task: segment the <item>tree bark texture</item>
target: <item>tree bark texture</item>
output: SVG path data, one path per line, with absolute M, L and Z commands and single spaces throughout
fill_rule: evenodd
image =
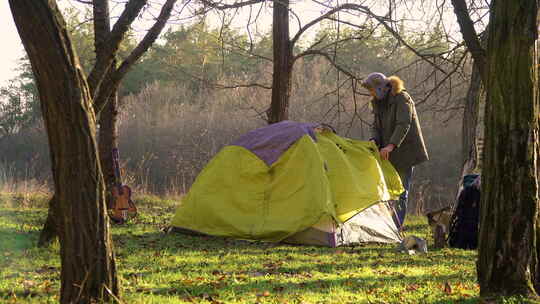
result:
M 53 195 L 49 202 L 48 214 L 44 225 L 40 233 L 38 241 L 38 247 L 46 247 L 50 245 L 58 236 L 58 231 L 59 231 L 56 219 L 58 218 L 57 203 L 56 197 Z
M 106 192 L 106 200 L 108 203 L 108 207 L 111 208 L 112 197 L 111 196 L 111 190 L 113 186 L 121 183 L 120 175 L 117 177 L 115 173 L 115 166 L 113 165 L 112 150 L 114 148 L 118 148 L 118 100 L 116 90 L 106 104 L 99 117 L 99 124 L 100 126 L 99 131 L 98 144 L 102 170 L 107 191 Z
M 486 118 L 479 242 L 479 252 L 477 268 L 481 296 L 515 295 L 537 296 L 533 284 L 537 271 L 537 257 L 538 185 L 536 176 L 538 143 L 538 123 L 539 107 L 536 42 L 538 4 L 536 0 L 517 0 L 513 1 L 493 0 L 491 10 L 488 45 Z
M 118 99 L 117 89 L 109 95 L 106 101 L 98 101 L 94 95 L 94 110 L 97 114 L 99 123 L 98 146 L 102 171 L 106 187 L 106 200 L 108 208 L 112 208 L 112 187 L 120 182 L 120 177 L 116 176 L 113 162 L 112 153 L 113 149 L 118 147 L 118 129 L 117 125 L 118 119 Z M 94 42 L 96 57 L 104 60 L 108 56 L 106 44 L 111 34 L 110 21 L 109 0 L 93 0 L 94 24 Z M 111 75 L 116 72 L 116 60 L 112 60 L 111 65 L 108 69 L 104 77 L 107 82 L 111 82 Z M 103 104 L 104 108 L 100 111 L 96 108 L 96 104 Z M 113 54 L 113 59 L 116 55 L 117 54 Z
M 483 140 L 483 121 L 482 119 L 483 113 L 480 112 L 480 105 L 485 103 L 482 97 L 482 84 L 479 70 L 477 65 L 475 62 L 473 65 L 470 83 L 465 101 L 465 105 L 463 114 L 462 133 L 462 172 L 461 177 L 469 173 L 477 172 L 480 166 L 480 159 L 479 142 Z
M 112 186 L 121 183 L 121 176 L 117 177 L 115 173 L 112 156 L 112 148 L 118 148 L 118 101 L 116 91 L 99 116 L 98 145 L 102 171 L 106 188 L 105 195 L 108 209 L 112 209 Z M 48 215 L 39 236 L 38 247 L 47 247 L 56 239 L 59 233 L 56 219 L 58 218 L 57 203 L 54 195 L 49 202 Z
M 289 98 L 291 91 L 291 77 L 293 60 L 289 29 L 289 0 L 273 1 L 273 76 L 272 85 L 271 104 L 268 113 L 268 123 L 270 124 L 279 122 L 288 119 Z
M 58 205 L 58 217 L 61 263 L 61 303 L 87 303 L 111 300 L 111 295 L 118 295 L 118 287 L 115 262 L 104 197 L 104 184 L 98 154 L 96 139 L 96 122 L 89 89 L 80 67 L 78 59 L 71 45 L 63 18 L 53 0 L 9 0 L 11 10 L 22 41 L 29 57 L 36 80 L 40 96 L 41 106 L 49 141 L 55 192 Z

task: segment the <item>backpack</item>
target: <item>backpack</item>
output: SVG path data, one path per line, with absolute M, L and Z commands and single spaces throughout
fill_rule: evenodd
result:
M 480 176 L 476 174 L 472 174 L 470 175 L 466 175 L 463 179 L 463 187 L 459 194 L 456 207 L 451 217 L 448 239 L 448 245 L 453 248 L 470 249 L 476 249 L 478 245 L 479 209 L 480 211 Z

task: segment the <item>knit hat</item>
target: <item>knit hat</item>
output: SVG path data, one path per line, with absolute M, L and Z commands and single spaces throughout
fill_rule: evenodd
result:
M 368 75 L 362 82 L 361 84 L 364 88 L 369 89 L 375 89 L 375 94 L 377 99 L 384 99 L 390 90 L 391 89 L 388 78 L 384 74 L 377 72 L 373 72 Z

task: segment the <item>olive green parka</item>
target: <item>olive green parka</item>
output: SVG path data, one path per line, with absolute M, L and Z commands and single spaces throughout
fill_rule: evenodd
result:
M 399 172 L 421 163 L 429 159 L 414 102 L 409 94 L 405 91 L 402 80 L 395 76 L 391 76 L 389 79 L 392 88 L 385 98 L 380 100 L 373 98 L 371 102 L 374 116 L 374 121 L 372 131 L 372 138 L 376 141 L 380 148 L 382 148 L 389 144 L 394 144 L 395 148 L 390 154 L 390 161 Z

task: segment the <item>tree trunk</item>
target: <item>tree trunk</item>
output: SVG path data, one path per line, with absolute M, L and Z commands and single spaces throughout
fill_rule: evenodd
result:
M 117 147 L 117 127 L 118 105 L 116 90 L 107 101 L 101 101 L 97 104 L 104 104 L 105 108 L 101 111 L 102 115 L 94 106 L 94 110 L 97 115 L 100 127 L 98 131 L 98 144 L 102 170 L 104 177 L 106 188 L 106 200 L 109 210 L 112 206 L 112 197 L 111 186 L 119 182 L 115 175 L 114 170 L 111 153 L 113 148 Z M 110 25 L 109 0 L 97 0 L 93 1 L 94 23 L 94 42 L 96 57 L 103 56 L 107 56 L 106 51 L 106 43 L 110 33 Z M 48 216 L 40 234 L 38 243 L 38 247 L 44 247 L 50 245 L 54 239 L 58 236 L 57 225 L 54 223 L 56 211 L 52 208 L 56 207 L 52 199 L 49 204 L 49 209 Z M 110 82 L 110 76 L 115 70 L 116 61 L 114 60 L 105 77 Z M 97 103 L 94 98 L 94 105 Z
M 493 0 L 491 9 L 488 45 L 488 55 L 486 119 L 479 243 L 479 255 L 477 265 L 481 296 L 515 295 L 536 296 L 533 284 L 537 271 L 537 252 L 538 188 L 536 173 L 537 167 L 539 102 L 536 41 L 537 35 L 537 18 L 538 6 L 536 0 L 521 0 L 511 1 Z
M 270 124 L 289 119 L 288 118 L 289 99 L 291 91 L 292 57 L 292 49 L 289 34 L 289 0 L 273 1 L 273 73 L 272 90 L 271 105 L 268 114 L 268 123 Z
M 98 144 L 102 170 L 104 177 L 106 188 L 106 200 L 108 208 L 112 208 L 112 186 L 120 182 L 116 176 L 113 162 L 112 153 L 113 148 L 117 148 L 118 132 L 117 125 L 118 107 L 117 92 L 115 91 L 107 97 L 107 100 L 96 100 L 97 96 L 93 96 L 94 100 L 94 110 L 98 117 L 99 125 Z M 110 21 L 109 0 L 95 0 L 93 3 L 94 27 L 94 44 L 96 56 L 98 60 L 104 60 L 108 57 L 107 48 L 107 41 L 111 34 Z M 111 75 L 116 71 L 116 60 L 113 60 L 111 65 L 105 75 L 105 81 L 111 82 Z M 103 110 L 97 109 L 96 104 L 104 104 Z
M 117 125 L 118 119 L 118 102 L 116 90 L 99 115 L 99 126 L 100 124 L 99 133 L 98 144 L 102 170 L 106 187 L 106 199 L 109 208 L 112 208 L 111 202 L 112 204 L 111 190 L 113 186 L 121 182 L 120 177 L 115 175 L 115 168 L 113 163 L 112 152 L 113 148 L 118 148 L 118 129 Z
M 61 263 L 61 303 L 89 303 L 107 301 L 118 294 L 118 286 L 112 242 L 110 236 L 104 196 L 104 185 L 96 143 L 96 123 L 89 88 L 81 70 L 79 61 L 72 48 L 63 19 L 54 1 L 50 0 L 9 0 L 14 19 L 26 51 L 29 57 L 39 90 L 42 110 L 49 141 L 55 194 L 58 205 L 58 217 Z
M 477 172 L 480 166 L 479 160 L 480 162 L 478 142 L 482 140 L 483 134 L 479 129 L 483 131 L 481 119 L 480 105 L 482 101 L 482 84 L 477 64 L 473 64 L 470 85 L 467 93 L 463 115 L 462 132 L 462 172 L 461 177 L 469 173 Z
M 53 195 L 49 202 L 48 216 L 44 225 L 40 233 L 38 243 L 38 247 L 46 247 L 50 245 L 58 236 L 58 229 L 56 221 L 58 217 L 58 212 L 57 210 L 58 206 L 57 201 L 55 196 Z

